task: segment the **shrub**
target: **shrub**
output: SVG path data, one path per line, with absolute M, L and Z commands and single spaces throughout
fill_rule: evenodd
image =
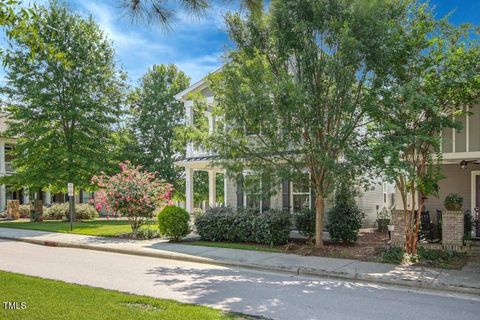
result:
M 307 238 L 310 243 L 315 234 L 316 212 L 314 209 L 305 209 L 295 214 L 295 225 L 299 232 L 301 234 Z
M 447 195 L 444 201 L 444 205 L 447 210 L 454 211 L 458 211 L 462 209 L 463 205 L 463 197 L 458 194 L 454 193 L 451 193 Z
M 98 186 L 101 189 L 97 192 L 99 196 L 96 202 L 97 208 L 127 217 L 129 221 L 134 234 L 145 222 L 152 218 L 156 209 L 166 204 L 170 198 L 173 189 L 172 185 L 157 178 L 154 173 L 143 170 L 142 167 L 132 165 L 128 160 L 119 164 L 121 172 L 115 175 L 111 176 L 104 175 L 92 177 L 92 183 Z
M 471 233 L 473 229 L 473 217 L 469 209 L 464 213 L 464 241 L 466 241 L 471 240 L 472 236 L 471 237 Z
M 356 206 L 355 199 L 355 193 L 350 187 L 345 184 L 341 184 L 339 187 L 335 196 L 334 207 L 328 212 L 328 223 L 327 228 L 329 232 L 331 239 L 335 241 L 352 242 L 356 241 L 358 236 L 358 231 L 361 226 L 361 220 L 363 215 L 360 209 Z
M 30 218 L 30 205 L 20 205 L 19 208 L 20 218 Z
M 216 207 L 214 208 L 208 208 L 205 212 L 195 216 L 195 225 L 197 229 L 198 234 L 202 237 L 203 240 L 210 241 L 229 241 L 229 233 L 231 229 L 231 224 L 233 220 L 233 212 L 232 208 L 228 207 Z
M 69 213 L 69 203 L 64 203 L 60 204 L 55 204 L 45 209 L 44 214 L 48 219 L 57 220 L 61 220 L 65 218 Z M 98 217 L 98 213 L 96 209 L 92 205 L 88 204 L 75 204 L 75 214 L 77 220 L 88 220 L 93 219 Z
M 227 235 L 227 240 L 234 242 L 255 242 L 255 229 L 256 219 L 259 214 L 257 210 L 250 208 L 239 208 L 236 212 L 232 212 L 229 218 L 230 224 L 229 231 Z
M 265 212 L 258 214 L 254 222 L 254 235 L 256 242 L 263 244 L 267 244 L 271 246 L 283 244 L 287 243 L 290 231 L 291 222 L 289 213 L 285 211 L 279 210 L 274 210 L 272 209 Z
M 188 221 L 189 223 L 190 216 L 188 212 L 182 208 L 175 206 L 166 206 L 158 215 L 158 222 L 160 234 L 166 236 L 174 238 L 175 241 L 179 241 L 181 237 L 188 235 L 189 230 Z
M 159 231 L 151 228 L 145 227 L 143 227 L 138 229 L 135 235 L 136 238 L 146 240 L 159 237 L 160 236 Z
M 49 218 L 47 219 L 57 220 L 61 220 L 65 217 L 68 212 L 69 206 L 68 208 L 68 203 L 63 203 L 61 204 L 54 204 L 45 210 L 45 215 Z
M 387 249 L 386 249 L 383 254 L 382 261 L 383 263 L 387 263 L 398 264 L 402 263 L 405 257 L 405 251 L 403 248 L 397 247 L 391 247 Z
M 256 242 L 269 245 L 284 244 L 287 242 L 290 229 L 290 215 L 286 212 L 275 210 L 271 210 L 261 213 L 255 210 L 247 208 L 240 208 L 235 212 L 229 207 L 209 208 L 205 213 L 198 215 L 195 219 L 195 223 L 197 231 L 203 240 L 210 241 L 250 242 Z
M 91 205 L 89 204 L 84 203 L 80 204 L 76 204 L 75 207 L 75 215 L 77 220 L 86 220 L 98 218 L 98 211 Z M 67 214 L 68 212 L 68 203 L 67 205 L 67 211 L 64 213 Z

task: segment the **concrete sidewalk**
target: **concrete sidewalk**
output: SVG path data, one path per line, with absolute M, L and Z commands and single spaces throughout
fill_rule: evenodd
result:
M 70 234 L 6 228 L 0 228 L 0 238 L 50 246 L 59 246 L 155 257 L 234 267 L 252 268 L 269 271 L 278 271 L 299 274 L 355 280 L 429 289 L 442 290 L 480 295 L 480 272 L 472 272 L 402 266 L 387 264 L 363 262 L 355 260 L 305 256 L 300 256 L 292 254 L 259 252 L 233 249 L 206 247 L 183 244 L 176 244 L 163 240 L 144 240 L 144 241 Z

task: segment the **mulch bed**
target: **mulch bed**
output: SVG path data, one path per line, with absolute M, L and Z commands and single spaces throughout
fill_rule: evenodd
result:
M 312 245 L 306 244 L 306 240 L 300 239 L 295 239 L 288 243 L 284 248 L 286 252 L 309 256 L 317 256 L 352 259 L 364 261 L 376 262 L 380 261 L 383 251 L 388 240 L 388 232 L 379 231 L 375 229 L 362 229 L 359 233 L 357 241 L 353 244 L 339 243 L 328 241 L 324 241 L 324 250 L 315 249 Z

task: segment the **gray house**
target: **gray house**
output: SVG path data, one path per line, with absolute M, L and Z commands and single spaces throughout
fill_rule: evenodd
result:
M 253 207 L 261 211 L 270 208 L 287 210 L 292 213 L 302 209 L 314 207 L 314 196 L 309 185 L 308 173 L 305 174 L 305 183 L 284 182 L 281 186 L 277 186 L 278 192 L 267 199 L 263 199 L 258 191 L 262 182 L 258 175 L 248 170 L 243 171 L 243 176 L 238 179 L 231 179 L 224 168 L 214 166 L 211 160 L 215 159 L 215 155 L 196 148 L 189 143 L 186 147 L 186 156 L 183 160 L 176 162 L 177 166 L 185 167 L 186 176 L 186 208 L 188 212 L 194 212 L 194 202 L 193 197 L 194 191 L 193 174 L 195 170 L 207 171 L 209 183 L 209 197 L 208 206 L 212 207 L 220 205 L 230 206 L 234 208 L 243 207 Z M 384 207 L 392 208 L 395 190 L 394 186 L 379 179 L 374 190 L 365 192 L 361 191 L 357 203 L 365 214 L 364 221 L 364 226 L 373 227 L 375 223 L 378 211 Z M 193 112 L 194 101 L 189 98 L 193 94 L 201 94 L 209 107 L 215 103 L 215 95 L 209 87 L 208 80 L 204 78 L 176 95 L 176 99 L 183 102 L 185 107 L 186 124 L 193 124 Z M 217 174 L 221 174 L 223 178 L 224 203 L 216 203 L 216 192 Z M 211 114 L 211 109 L 207 108 L 206 115 L 209 125 L 209 132 L 214 132 L 216 123 L 215 116 Z M 330 204 L 327 200 L 327 211 Z

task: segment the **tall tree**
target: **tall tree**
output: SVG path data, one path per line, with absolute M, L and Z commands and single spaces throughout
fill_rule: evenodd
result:
M 180 92 L 189 86 L 189 78 L 174 65 L 154 65 L 141 79 L 139 88 L 133 93 L 132 115 L 131 125 L 138 144 L 139 155 L 137 161 L 151 172 L 156 172 L 163 179 L 175 185 L 177 189 L 182 189 L 180 181 L 181 170 L 173 165 L 176 152 L 174 145 L 174 132 L 177 127 L 183 124 L 185 114 L 183 103 L 174 99 L 174 95 Z M 180 155 L 186 151 L 178 150 Z
M 124 77 L 115 67 L 113 50 L 110 42 L 92 18 L 84 18 L 70 11 L 66 6 L 51 1 L 50 6 L 40 7 L 37 12 L 38 37 L 50 50 L 41 50 L 32 55 L 32 48 L 23 36 L 15 38 L 5 60 L 7 65 L 6 85 L 1 89 L 9 98 L 9 135 L 17 137 L 14 164 L 16 173 L 9 181 L 17 186 L 47 188 L 52 191 L 65 191 L 68 182 L 73 182 L 76 187 L 88 189 L 91 185 L 90 180 L 92 176 L 107 168 L 112 125 L 117 121 L 124 90 Z
M 373 140 L 373 155 L 380 165 L 381 171 L 396 184 L 401 196 L 405 222 L 405 233 L 406 253 L 416 255 L 420 223 L 420 216 L 426 197 L 438 194 L 438 182 L 442 179 L 441 168 L 442 157 L 441 148 L 442 141 L 441 131 L 448 128 L 461 129 L 460 116 L 468 112 L 468 107 L 478 102 L 480 95 L 480 49 L 478 36 L 472 36 L 472 28 L 468 25 L 457 27 L 450 25 L 446 19 L 436 20 L 432 11 L 426 3 L 420 4 L 414 2 L 409 7 L 409 18 L 399 30 L 391 30 L 395 37 L 396 48 L 383 56 L 387 69 L 377 71 L 388 73 L 389 77 L 382 78 L 379 103 L 372 114 L 376 124 L 371 128 L 377 137 Z
M 399 22 L 405 13 L 405 4 L 400 1 L 354 1 L 302 0 L 286 1 L 272 0 L 268 15 L 260 9 L 251 10 L 246 21 L 238 14 L 230 15 L 227 21 L 230 36 L 237 48 L 229 54 L 227 63 L 219 74 L 212 77 L 213 89 L 216 95 L 215 113 L 225 121 L 225 126 L 218 126 L 217 132 L 200 142 L 221 156 L 223 164 L 232 172 L 247 168 L 257 171 L 276 185 L 281 178 L 298 179 L 306 169 L 310 173 L 312 189 L 316 195 L 316 247 L 323 248 L 323 227 L 325 200 L 331 193 L 337 179 L 341 176 L 355 176 L 369 162 L 364 158 L 365 134 L 364 127 L 369 109 L 375 106 L 375 95 L 370 85 L 377 76 L 373 71 L 377 64 L 382 63 L 382 51 L 391 44 L 388 28 Z

